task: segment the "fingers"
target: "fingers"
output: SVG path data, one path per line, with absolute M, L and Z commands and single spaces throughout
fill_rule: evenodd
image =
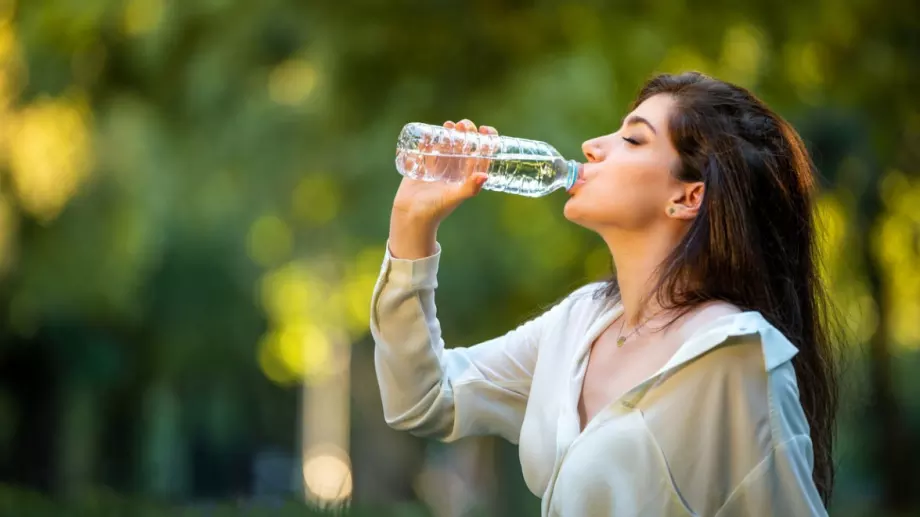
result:
M 463 131 L 470 132 L 477 132 L 477 127 L 473 122 L 468 119 L 462 119 L 457 125 L 456 129 Z
M 483 143 L 482 148 L 482 155 L 488 164 L 488 159 L 496 149 L 493 149 L 491 144 L 496 142 L 492 139 L 486 138 L 482 139 Z M 479 133 L 483 135 L 492 136 L 498 136 L 498 131 L 494 127 L 485 125 L 479 126 Z
M 485 134 L 497 135 L 498 131 L 494 127 L 485 125 L 478 127 L 470 119 L 463 119 L 456 123 L 449 121 L 444 122 L 443 127 L 450 129 L 455 129 L 468 132 L 478 132 Z
M 480 147 L 480 158 L 477 164 L 477 170 L 484 171 L 489 171 L 491 167 L 491 158 L 499 149 L 497 139 L 491 138 L 498 135 L 497 131 L 493 126 L 481 125 L 478 131 L 481 136 L 479 137 Z
M 458 138 L 453 142 L 452 151 L 458 154 L 463 154 L 474 149 L 478 151 L 479 157 L 464 160 L 460 168 L 460 175 L 464 178 L 460 188 L 467 189 L 467 195 L 474 195 L 479 192 L 483 183 L 488 179 L 484 173 L 480 179 L 476 174 L 488 172 L 491 160 L 489 158 L 495 150 L 490 147 L 491 139 L 485 139 L 469 135 L 463 138 Z M 498 135 L 497 130 L 493 127 L 484 125 L 479 127 L 467 117 L 456 123 L 447 120 L 443 127 L 465 133 L 476 133 L 489 136 Z
M 485 125 L 478 127 L 470 119 L 463 119 L 456 123 L 449 121 L 444 122 L 443 127 L 450 129 L 455 129 L 466 132 L 477 132 L 490 135 L 498 135 L 498 131 L 494 127 Z
M 453 151 L 458 154 L 465 154 L 466 148 L 468 145 L 468 138 L 464 137 L 459 137 L 454 142 Z M 468 133 L 472 131 L 470 127 L 475 128 L 475 125 L 468 119 L 463 119 L 454 126 L 456 130 L 463 133 Z
M 460 133 L 454 141 L 453 153 L 464 157 L 456 162 L 456 174 L 453 179 L 465 187 L 471 176 L 476 171 L 478 163 L 478 159 L 468 156 L 472 150 L 478 146 L 474 145 L 474 137 L 469 133 L 475 133 L 477 130 L 475 125 L 471 120 L 464 118 L 455 125 L 455 130 Z

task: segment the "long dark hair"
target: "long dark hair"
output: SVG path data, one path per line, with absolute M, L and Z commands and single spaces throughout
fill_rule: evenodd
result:
M 703 302 L 721 300 L 747 310 L 758 311 L 800 350 L 793 362 L 803 408 L 810 428 L 815 464 L 813 477 L 825 506 L 830 498 L 835 475 L 832 454 L 837 403 L 837 372 L 832 351 L 839 326 L 819 274 L 815 219 L 816 171 L 802 140 L 791 126 L 746 89 L 697 73 L 655 76 L 640 90 L 635 106 L 656 94 L 667 94 L 675 98 L 675 108 L 669 122 L 671 139 L 680 157 L 680 166 L 674 173 L 680 181 L 705 183 L 703 205 L 683 239 L 659 267 L 657 285 L 653 293 L 664 308 L 684 313 Z M 619 287 L 614 275 L 602 293 L 609 300 L 619 300 Z

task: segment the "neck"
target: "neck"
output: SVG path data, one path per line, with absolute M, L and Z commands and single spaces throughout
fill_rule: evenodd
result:
M 655 316 L 661 309 L 661 302 L 667 303 L 666 299 L 659 300 L 658 296 L 653 291 L 659 278 L 657 269 L 673 250 L 681 236 L 667 232 L 645 232 L 637 233 L 618 231 L 609 231 L 602 235 L 611 253 L 616 270 L 617 280 L 620 290 L 621 301 L 627 326 L 636 326 Z

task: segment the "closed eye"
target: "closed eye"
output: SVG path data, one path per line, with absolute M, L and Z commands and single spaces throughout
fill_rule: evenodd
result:
M 640 145 L 640 142 L 632 138 L 628 137 L 622 137 L 623 140 L 632 145 Z

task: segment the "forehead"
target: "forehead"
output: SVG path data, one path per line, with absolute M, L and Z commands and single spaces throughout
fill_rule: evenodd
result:
M 649 121 L 656 129 L 659 133 L 668 131 L 668 122 L 671 111 L 675 103 L 675 99 L 670 94 L 657 94 L 650 97 L 637 106 L 627 117 L 627 119 L 631 116 L 639 116 Z

